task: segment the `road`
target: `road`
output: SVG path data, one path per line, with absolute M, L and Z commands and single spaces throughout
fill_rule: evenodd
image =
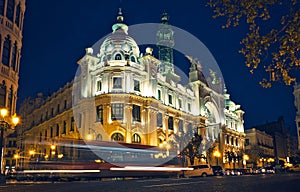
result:
M 173 192 L 177 191 L 188 192 L 196 192 L 200 191 L 211 192 L 266 192 L 270 191 L 275 192 L 296 192 L 300 191 L 300 174 L 270 174 L 268 175 L 254 175 L 232 176 L 227 176 L 188 178 L 178 178 L 145 179 L 123 180 L 115 180 L 71 182 L 43 183 L 10 183 L 0 187 L 0 192 L 109 192 Z

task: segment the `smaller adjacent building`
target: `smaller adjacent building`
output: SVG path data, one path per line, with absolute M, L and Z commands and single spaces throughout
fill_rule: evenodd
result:
M 265 134 L 270 135 L 267 137 L 272 137 L 273 142 L 272 146 L 274 152 L 274 156 L 273 156 L 276 163 L 276 164 L 280 164 L 283 165 L 286 163 L 290 163 L 291 159 L 295 159 L 297 151 L 297 141 L 294 136 L 286 126 L 285 123 L 284 119 L 281 115 L 276 122 L 274 121 L 263 124 L 262 125 L 254 126 L 257 132 L 259 131 L 264 133 Z M 261 153 L 260 155 L 259 153 L 261 159 L 267 159 L 263 156 L 267 155 L 265 153 Z M 250 133 L 248 129 L 247 131 L 245 131 L 247 136 L 245 137 L 248 137 Z M 250 144 L 247 148 L 252 147 Z M 260 144 L 261 146 L 261 141 Z
M 257 130 L 256 128 L 252 128 L 252 129 L 245 130 L 245 135 L 246 133 L 245 140 L 245 152 L 249 157 L 248 161 L 247 162 L 247 167 L 252 167 L 250 168 L 257 167 L 263 167 L 275 161 L 274 151 L 273 138 L 272 136 L 263 131 Z

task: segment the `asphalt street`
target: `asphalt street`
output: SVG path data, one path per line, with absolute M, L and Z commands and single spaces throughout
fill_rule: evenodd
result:
M 196 177 L 198 178 L 165 178 L 143 179 L 121 180 L 116 179 L 112 180 L 92 181 L 68 182 L 41 183 L 43 182 L 35 183 L 31 182 L 27 183 L 10 183 L 0 187 L 0 192 L 110 192 L 173 192 L 177 191 L 188 192 L 196 192 L 200 191 L 211 192 L 269 192 L 296 192 L 300 191 L 300 174 L 270 174 L 268 175 L 254 175 L 232 176 Z

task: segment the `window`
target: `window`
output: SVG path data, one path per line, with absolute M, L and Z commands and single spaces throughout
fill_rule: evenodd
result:
M 14 1 L 16 0 L 8 0 L 7 5 L 7 9 L 6 16 L 9 20 L 13 22 L 14 8 Z
M 0 0 L 0 15 L 2 15 L 3 17 L 4 13 L 5 0 Z
M 235 145 L 238 146 L 239 146 L 238 142 L 238 138 L 236 138 L 235 141 Z
M 248 138 L 246 139 L 245 140 L 245 146 L 247 146 L 251 143 L 250 142 Z
M 9 36 L 5 38 L 3 49 L 2 58 L 2 63 L 7 66 L 9 66 L 10 57 L 11 45 L 11 41 Z
M 96 115 L 97 113 L 96 119 L 97 117 L 96 121 L 101 122 L 103 122 L 103 107 L 104 106 L 100 105 L 96 107 Z
M 16 9 L 16 14 L 15 23 L 19 28 L 20 20 L 20 3 L 19 3 Z
M 231 137 L 231 145 L 234 145 L 234 137 Z
M 188 103 L 188 111 L 191 112 L 191 105 L 192 104 Z
M 133 134 L 132 141 L 134 143 L 141 143 L 141 138 L 138 134 L 134 133 L 136 134 Z
M 124 141 L 124 138 L 122 134 L 120 133 L 114 133 L 113 135 L 112 133 L 111 140 L 114 141 Z
M 161 100 L 161 90 L 158 90 L 157 95 L 158 93 L 158 100 Z
M 67 107 L 67 100 L 64 100 L 64 109 L 68 108 Z
M 182 107 L 182 100 L 180 99 L 178 99 L 178 103 L 180 110 Z
M 54 137 L 53 136 L 53 128 L 51 126 L 50 131 L 50 138 Z
M 75 121 L 74 123 L 74 117 L 71 117 L 71 124 L 70 131 L 74 131 L 74 125 Z
M 48 139 L 47 138 L 47 130 L 45 130 L 44 140 Z
M 59 136 L 59 124 L 57 124 L 56 127 L 56 136 Z
M 133 62 L 136 62 L 136 60 L 134 56 L 130 56 L 130 60 Z
M 229 144 L 229 135 L 226 135 L 226 144 Z
M 172 95 L 169 94 L 168 96 L 169 102 L 169 104 L 172 104 Z
M 7 106 L 10 110 L 12 105 L 13 99 L 13 88 L 11 85 L 11 87 L 8 94 Z
M 60 104 L 57 104 L 57 113 L 61 112 L 60 111 Z
M 63 130 L 62 134 L 66 134 L 66 121 L 63 121 Z
M 162 122 L 163 117 L 162 119 L 162 113 L 158 113 L 157 116 L 157 127 L 162 127 L 163 125 L 163 120 Z
M 183 120 L 179 120 L 178 125 L 178 130 L 183 133 L 184 129 L 183 128 Z
M 123 120 L 124 108 L 124 104 L 118 103 L 114 103 L 113 105 L 112 103 L 111 114 L 111 119 L 114 120 Z
M 100 134 L 99 133 L 96 137 L 97 142 L 98 141 L 102 141 L 102 135 Z
M 171 116 L 169 116 L 168 121 L 168 129 L 170 130 L 174 130 L 174 128 L 173 117 Z
M 101 91 L 102 89 L 102 83 L 99 79 L 97 82 L 97 91 Z
M 137 105 L 133 105 L 132 114 L 132 120 L 135 121 L 141 122 L 140 108 L 141 107 Z
M 51 108 L 51 115 L 53 118 L 54 114 L 54 108 Z
M 121 89 L 122 87 L 122 78 L 120 77 L 113 77 L 113 88 L 116 89 Z
M 115 60 L 121 60 L 122 58 L 121 54 L 119 53 L 115 55 Z
M 6 88 L 5 84 L 1 84 L 0 87 L 0 106 L 2 107 L 6 106 Z
M 11 68 L 16 71 L 16 67 L 17 57 L 17 44 L 15 43 L 13 48 L 12 51 L 12 55 Z
M 140 82 L 138 80 L 134 80 L 134 91 L 140 91 Z

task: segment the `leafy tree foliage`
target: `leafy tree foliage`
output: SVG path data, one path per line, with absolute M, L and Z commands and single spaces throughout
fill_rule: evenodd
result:
M 241 22 L 245 22 L 249 28 L 241 42 L 242 47 L 239 52 L 245 56 L 245 63 L 252 74 L 257 68 L 263 66 L 265 71 L 269 77 L 265 77 L 260 81 L 260 85 L 266 88 L 271 87 L 274 82 L 280 81 L 285 83 L 285 85 L 292 85 L 296 80 L 295 72 L 299 69 L 300 63 L 299 57 L 300 41 L 300 17 L 299 0 L 209 0 L 208 4 L 213 10 L 213 18 L 222 17 L 226 18 L 226 23 L 221 27 L 226 28 L 238 26 Z M 279 18 L 276 17 L 280 14 Z

